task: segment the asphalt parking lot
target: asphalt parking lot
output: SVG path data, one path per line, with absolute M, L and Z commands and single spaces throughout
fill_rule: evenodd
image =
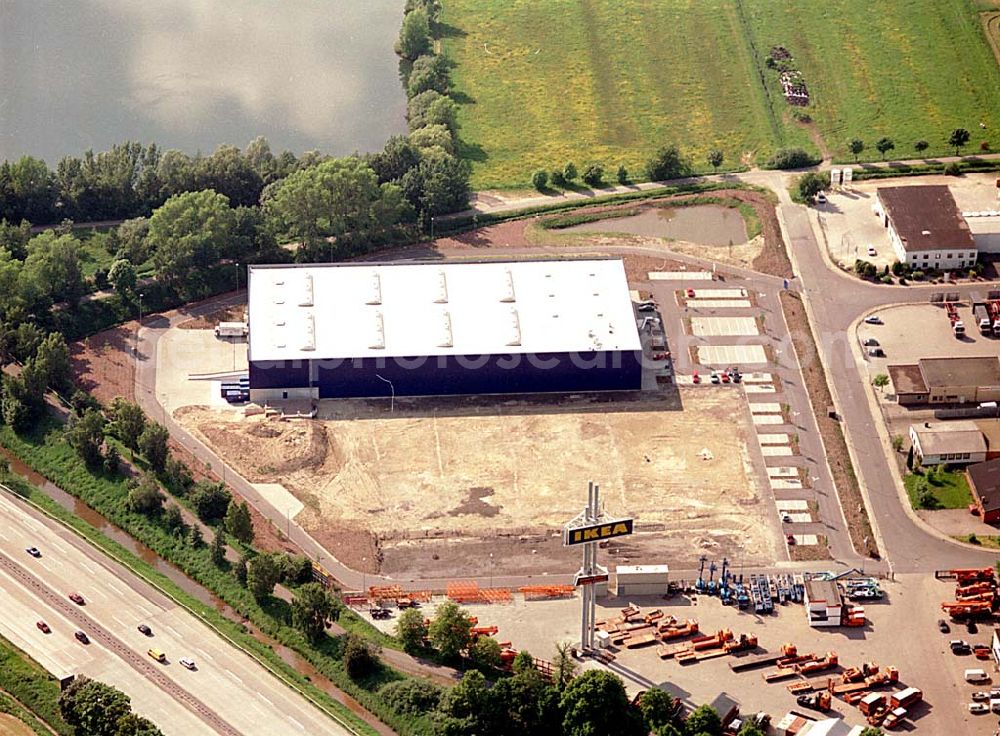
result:
M 865 340 L 876 340 L 885 354 L 884 358 L 867 356 L 867 348 L 863 351 L 867 360 L 870 378 L 879 373 L 886 373 L 888 364 L 915 364 L 920 358 L 937 357 L 975 357 L 1000 355 L 1000 339 L 979 334 L 971 308 L 968 303 L 958 308 L 959 317 L 965 325 L 966 333 L 964 338 L 956 338 L 945 308 L 927 303 L 918 305 L 903 305 L 884 308 L 875 312 L 882 320 L 884 324 L 874 325 L 862 322 L 857 329 L 857 338 L 863 344 Z

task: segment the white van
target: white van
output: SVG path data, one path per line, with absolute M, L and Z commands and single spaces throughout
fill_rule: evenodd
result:
M 970 683 L 980 683 L 988 681 L 989 677 L 983 669 L 975 668 L 977 669 L 966 669 L 964 672 L 964 679 Z

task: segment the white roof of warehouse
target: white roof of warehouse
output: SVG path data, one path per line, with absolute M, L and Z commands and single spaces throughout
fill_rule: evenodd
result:
M 249 311 L 250 357 L 252 361 L 373 357 L 547 353 L 637 350 L 641 348 L 622 260 L 526 261 L 514 262 L 272 266 L 249 266 Z

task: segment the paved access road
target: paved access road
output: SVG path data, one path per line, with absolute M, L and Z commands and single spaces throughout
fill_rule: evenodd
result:
M 47 668 L 58 673 L 81 673 L 112 684 L 131 696 L 136 711 L 152 719 L 166 735 L 209 734 L 351 734 L 273 676 L 262 665 L 232 646 L 182 608 L 136 576 L 25 503 L 0 490 L 0 598 L 4 601 L 0 632 Z M 145 654 L 151 646 L 164 651 L 168 659 L 160 665 Z M 84 646 L 72 637 L 77 628 L 88 633 L 92 644 Z M 196 661 L 197 669 L 191 672 L 178 663 L 182 656 Z M 81 594 L 87 603 L 80 607 L 68 600 L 70 591 Z M 35 625 L 42 618 L 52 629 L 52 634 L 42 634 Z M 154 636 L 148 638 L 135 628 L 142 622 L 151 627 Z M 43 555 L 37 560 L 24 550 L 35 545 Z

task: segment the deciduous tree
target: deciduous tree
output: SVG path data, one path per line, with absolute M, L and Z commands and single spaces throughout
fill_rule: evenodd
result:
M 324 635 L 327 620 L 336 618 L 334 614 L 340 612 L 337 603 L 325 588 L 320 583 L 306 583 L 297 590 L 291 605 L 293 625 L 312 643 L 317 643 Z
M 708 163 L 712 166 L 715 171 L 721 166 L 724 160 L 724 155 L 722 151 L 718 149 L 713 149 L 708 154 L 707 159 Z
M 210 545 L 210 557 L 213 564 L 218 567 L 222 567 L 225 563 L 226 557 L 226 551 L 224 535 L 221 529 L 217 529 Z
M 957 128 L 952 131 L 948 140 L 948 145 L 955 149 L 955 155 L 958 156 L 961 148 L 968 144 L 970 138 L 970 134 L 968 130 L 963 128 Z
M 356 680 L 370 675 L 375 668 L 377 660 L 368 642 L 355 634 L 349 633 L 346 639 L 343 656 L 343 662 L 345 670 L 350 677 Z
M 683 159 L 676 145 L 670 145 L 660 148 L 652 158 L 646 163 L 646 176 L 651 181 L 660 181 L 678 178 L 687 175 L 690 171 L 690 167 Z
M 76 729 L 76 732 L 90 736 L 115 736 L 120 721 L 131 713 L 130 697 L 110 686 L 83 676 L 78 676 L 62 693 L 59 698 L 60 713 L 65 721 Z
M 428 52 L 431 47 L 430 24 L 427 11 L 423 7 L 418 7 L 405 15 L 395 47 L 396 53 L 405 59 L 414 60 L 419 56 Z
M 501 649 L 499 643 L 491 637 L 487 636 L 479 636 L 470 648 L 470 656 L 473 661 L 482 666 L 487 667 L 499 667 L 501 663 Z
M 434 647 L 438 649 L 445 658 L 453 658 L 469 646 L 472 626 L 469 614 L 454 603 L 449 601 L 439 606 L 428 630 L 428 636 Z
M 717 712 L 710 705 L 701 705 L 692 712 L 685 721 L 685 728 L 688 734 L 705 734 L 708 736 L 722 736 L 722 725 L 721 720 Z
M 153 470 L 159 472 L 164 469 L 169 455 L 168 441 L 169 433 L 165 427 L 154 422 L 148 422 L 138 439 L 138 449 L 146 459 Z
M 233 499 L 229 502 L 224 521 L 225 529 L 238 540 L 247 544 L 252 544 L 254 537 L 254 533 L 251 514 L 248 505 L 245 501 L 239 502 Z
M 882 137 L 876 142 L 875 147 L 880 154 L 883 161 L 885 158 L 885 154 L 895 148 L 894 142 L 889 137 Z
M 248 589 L 257 601 L 263 600 L 272 594 L 279 577 L 279 570 L 272 556 L 264 554 L 251 558 L 247 563 L 246 578 Z
M 423 648 L 428 632 L 423 613 L 416 609 L 410 608 L 402 612 L 397 620 L 396 627 L 396 636 L 400 641 L 405 651 L 411 654 L 417 653 Z
M 132 511 L 147 515 L 153 515 L 158 514 L 162 511 L 165 498 L 155 477 L 149 473 L 142 475 L 138 480 L 129 482 L 130 488 L 126 503 L 128 508 Z
M 99 466 L 103 459 L 101 451 L 104 440 L 105 419 L 98 410 L 88 409 L 81 418 L 75 419 L 66 433 L 66 438 L 68 442 L 84 460 L 89 467 L 93 468 Z
M 858 161 L 860 155 L 865 149 L 865 144 L 861 139 L 853 138 L 848 143 L 848 149 L 854 157 L 856 162 Z
M 111 422 L 111 430 L 114 434 L 125 446 L 134 451 L 139 450 L 139 440 L 146 427 L 146 417 L 141 407 L 120 397 L 115 397 L 109 411 Z
M 928 141 L 921 139 L 914 142 L 914 148 L 917 153 L 923 153 L 929 146 Z
M 190 496 L 191 504 L 199 518 L 203 521 L 210 523 L 223 519 L 226 514 L 231 501 L 231 495 L 225 485 L 219 482 L 201 481 L 196 484 Z
M 631 708 L 621 679 L 608 671 L 591 669 L 574 679 L 562 693 L 560 701 L 563 712 L 563 733 L 567 736 L 601 736 L 605 734 L 638 735 L 643 733 L 642 721 Z

